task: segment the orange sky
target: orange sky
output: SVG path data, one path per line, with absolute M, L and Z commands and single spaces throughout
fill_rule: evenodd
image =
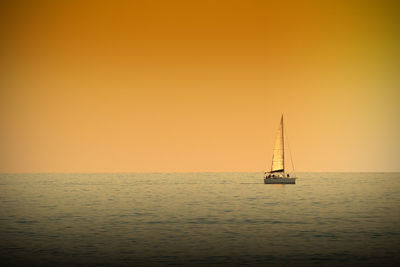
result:
M 0 172 L 223 171 L 261 171 L 270 166 L 273 144 L 281 113 L 285 113 L 287 132 L 297 171 L 400 171 L 400 126 L 399 121 L 400 87 L 399 4 L 382 4 L 387 1 L 204 1 L 3 1 L 0 5 L 1 21 L 0 70 Z

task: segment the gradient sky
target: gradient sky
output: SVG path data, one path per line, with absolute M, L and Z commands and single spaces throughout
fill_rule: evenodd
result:
M 399 5 L 394 1 L 203 1 L 1 1 L 0 88 L 0 172 L 99 172 L 160 171 L 261 171 L 270 166 L 273 145 L 281 114 L 285 115 L 286 130 L 297 171 L 400 171 L 400 107 L 400 54 Z

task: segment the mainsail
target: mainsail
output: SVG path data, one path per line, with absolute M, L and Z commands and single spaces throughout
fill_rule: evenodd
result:
M 275 143 L 273 151 L 272 164 L 271 169 L 271 173 L 278 172 L 284 172 L 284 139 L 283 120 L 283 114 L 275 141 Z

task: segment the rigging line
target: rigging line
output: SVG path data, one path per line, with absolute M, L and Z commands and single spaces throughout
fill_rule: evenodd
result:
M 292 167 L 295 177 L 297 177 L 296 172 L 294 166 L 292 155 L 290 147 L 288 140 L 286 126 L 284 125 L 285 130 L 286 134 L 286 138 L 287 146 L 289 150 L 289 153 L 291 161 Z
M 265 171 L 264 172 L 264 173 L 265 178 L 267 173 L 268 167 L 268 163 L 266 163 Z M 271 164 L 271 171 L 272 169 L 272 162 Z M 268 155 L 265 157 L 268 158 Z

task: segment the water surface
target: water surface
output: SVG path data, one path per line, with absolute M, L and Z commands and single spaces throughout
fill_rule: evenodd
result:
M 296 265 L 313 266 L 394 265 L 400 264 L 400 173 L 300 173 L 296 185 L 263 185 L 262 173 L 116 173 L 112 174 L 0 174 L 0 261 L 7 265 L 104 265 L 167 266 L 275 265 L 279 266 Z

